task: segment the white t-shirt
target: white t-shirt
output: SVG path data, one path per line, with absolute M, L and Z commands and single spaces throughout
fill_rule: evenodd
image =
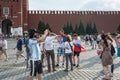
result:
M 73 41 L 73 44 L 80 44 L 80 40 L 78 39 L 76 40 L 75 38 Z
M 100 33 L 97 37 L 97 41 L 100 41 L 101 39 L 101 35 Z
M 41 60 L 41 52 L 40 48 L 39 43 L 38 43 L 36 38 L 32 38 L 34 39 L 29 39 L 29 44 L 31 56 L 30 55 L 30 60 L 36 61 Z
M 2 49 L 7 49 L 7 40 L 2 40 Z
M 80 35 L 79 37 L 78 35 L 78 40 L 82 41 L 81 40 Z
M 73 46 L 72 42 L 70 42 L 70 43 L 66 41 L 65 44 L 65 53 L 72 53 L 71 47 L 72 46 Z M 71 46 L 70 46 L 70 45 L 71 45 Z
M 53 41 L 55 38 L 55 36 L 48 36 L 47 38 L 46 36 L 45 45 L 45 49 L 48 50 L 53 50 Z

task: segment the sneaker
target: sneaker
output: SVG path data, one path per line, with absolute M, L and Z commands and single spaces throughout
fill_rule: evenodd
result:
M 71 71 L 73 71 L 73 68 L 71 68 Z
M 63 70 L 66 72 L 68 72 L 68 69 Z
M 79 67 L 79 65 L 75 66 L 78 67 Z
M 75 64 L 72 65 L 75 66 Z
M 60 65 L 58 64 L 55 66 L 58 67 Z
M 62 64 L 62 67 L 64 67 L 64 64 Z

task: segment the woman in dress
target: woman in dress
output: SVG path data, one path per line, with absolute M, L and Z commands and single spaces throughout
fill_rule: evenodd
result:
M 109 65 L 112 65 L 113 64 L 113 60 L 111 54 L 111 48 L 110 44 L 107 39 L 106 37 L 107 36 L 103 34 L 102 36 L 101 34 L 102 41 L 101 39 L 100 47 L 102 51 L 102 52 L 101 56 L 102 55 L 101 59 L 102 63 L 105 76 L 105 79 L 109 79 L 112 75 L 111 71 L 109 69 Z

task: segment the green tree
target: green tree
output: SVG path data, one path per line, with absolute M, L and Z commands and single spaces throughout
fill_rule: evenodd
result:
M 74 30 L 74 33 L 78 34 L 79 32 L 77 23 Z
M 80 21 L 79 28 L 78 27 L 79 33 L 78 34 L 84 35 L 85 33 L 84 25 L 83 25 L 82 21 Z
M 89 22 L 89 33 L 90 35 L 93 34 L 93 28 L 91 22 Z
M 71 22 L 70 21 L 69 28 L 69 34 L 73 34 L 73 27 Z
M 87 23 L 86 30 L 86 34 L 90 34 L 89 35 L 93 34 L 93 30 L 92 25 L 89 21 L 89 23 Z
M 120 23 L 117 29 L 117 32 L 120 33 Z
M 93 34 L 97 34 L 98 33 L 95 22 L 94 25 L 93 30 Z
M 67 28 L 66 24 L 64 24 L 63 29 L 65 34 L 67 34 Z
M 46 26 L 44 22 L 40 21 L 39 20 L 38 26 L 38 30 L 39 34 L 43 34 L 45 29 L 46 29 Z
M 49 24 L 47 23 L 45 28 L 50 30 L 52 33 L 52 30 Z

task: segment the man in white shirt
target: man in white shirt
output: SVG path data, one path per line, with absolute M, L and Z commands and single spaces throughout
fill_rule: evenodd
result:
M 0 42 L 2 46 L 2 50 L 0 51 L 1 55 L 4 54 L 6 58 L 5 62 L 6 61 L 8 61 L 7 48 L 7 39 L 6 41 L 4 36 L 5 35 L 3 35 Z
M 52 65 L 53 71 L 56 71 L 55 66 L 55 57 L 54 53 L 53 44 L 52 42 L 55 38 L 55 36 L 51 36 L 51 35 L 50 31 L 45 41 L 45 47 L 47 60 L 48 70 L 48 72 L 51 72 L 50 57 L 51 56 Z

